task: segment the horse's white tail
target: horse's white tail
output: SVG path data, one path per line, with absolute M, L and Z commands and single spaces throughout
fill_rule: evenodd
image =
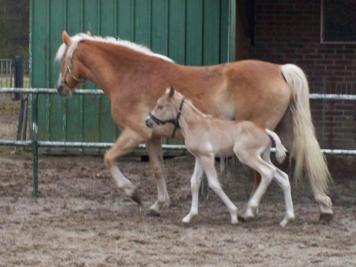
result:
M 305 74 L 302 69 L 295 65 L 291 64 L 286 64 L 281 67 L 281 71 L 292 93 L 293 98 L 290 105 L 291 111 L 293 115 L 293 124 L 294 138 L 291 154 L 295 158 L 296 162 L 294 173 L 295 179 L 302 178 L 303 170 L 304 169 L 309 177 L 313 191 L 326 194 L 328 190 L 328 186 L 332 179 L 327 166 L 325 158 L 321 152 L 320 147 L 315 135 L 315 132 L 311 117 L 309 98 L 309 85 Z
M 275 143 L 276 147 L 276 155 L 275 155 L 278 162 L 281 163 L 283 162 L 286 156 L 287 149 L 284 147 L 278 135 L 274 132 L 268 129 L 265 129 L 266 133 L 272 138 Z

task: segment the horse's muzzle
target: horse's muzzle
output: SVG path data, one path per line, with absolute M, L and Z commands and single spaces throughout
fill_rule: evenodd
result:
M 148 116 L 145 121 L 145 125 L 149 128 L 153 128 L 154 124 L 154 121 Z
M 63 85 L 58 85 L 57 87 L 57 91 L 60 96 L 65 96 Z
M 57 91 L 59 95 L 65 97 L 63 96 L 68 96 L 72 94 L 72 92 L 70 91 L 71 90 L 66 88 L 62 85 L 58 85 L 57 87 Z

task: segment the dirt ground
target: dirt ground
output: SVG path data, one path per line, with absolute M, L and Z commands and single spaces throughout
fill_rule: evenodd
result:
M 193 168 L 193 159 L 188 156 L 166 160 L 168 188 L 171 196 L 172 206 L 163 210 L 160 217 L 150 217 L 145 214 L 156 197 L 156 187 L 147 162 L 142 161 L 137 157 L 125 158 L 119 165 L 125 175 L 137 184 L 145 205 L 141 209 L 117 189 L 109 173 L 105 168 L 101 157 L 60 157 L 41 155 L 39 167 L 40 189 L 41 195 L 38 199 L 31 197 L 31 156 L 25 153 L 14 155 L 11 150 L 0 147 L 0 266 L 181 266 L 356 266 L 356 203 L 355 158 L 339 157 L 329 158 L 329 165 L 335 180 L 330 192 L 336 209 L 334 219 L 330 224 L 318 224 L 318 209 L 310 193 L 309 187 L 294 187 L 293 196 L 297 219 L 285 228 L 278 226 L 284 214 L 283 196 L 280 189 L 272 184 L 261 204 L 259 217 L 254 221 L 233 226 L 229 224 L 229 215 L 220 200 L 210 191 L 208 200 L 200 202 L 200 213 L 190 226 L 182 225 L 181 220 L 190 209 L 190 178 Z M 222 180 L 225 191 L 242 212 L 248 199 L 252 182 L 244 171 L 240 174 L 228 172 Z M 15 136 L 17 119 L 16 104 L 2 98 L 0 109 L 0 138 L 10 139 Z
M 18 115 L 19 105 L 19 101 L 14 101 L 11 99 L 12 95 L 8 95 L 0 94 L 0 138 L 3 139 L 15 139 L 17 127 Z
M 284 211 L 283 196 L 278 187 L 272 185 L 262 202 L 259 217 L 254 221 L 233 226 L 229 224 L 229 216 L 223 204 L 210 192 L 208 201 L 201 201 L 199 215 L 189 227 L 182 225 L 181 220 L 190 208 L 190 187 L 189 180 L 193 167 L 193 160 L 189 156 L 165 160 L 168 171 L 168 186 L 172 201 L 172 207 L 163 210 L 160 217 L 149 217 L 145 213 L 156 198 L 155 180 L 150 173 L 149 164 L 137 158 L 125 158 L 120 164 L 122 171 L 138 186 L 145 205 L 140 209 L 137 205 L 125 197 L 116 187 L 104 165 L 101 157 L 70 157 L 40 156 L 40 198 L 31 198 L 31 161 L 29 155 L 10 155 L 9 151 L 3 150 L 0 159 L 1 168 L 0 177 L 0 266 L 356 266 L 356 183 L 354 179 L 355 161 L 350 158 L 332 158 L 330 167 L 335 178 L 335 183 L 330 190 L 335 207 L 335 219 L 329 224 L 318 224 L 318 210 L 307 186 L 303 189 L 293 190 L 293 197 L 297 219 L 285 228 L 278 226 Z M 226 192 L 242 212 L 248 198 L 251 182 L 246 176 L 228 173 L 222 181 Z

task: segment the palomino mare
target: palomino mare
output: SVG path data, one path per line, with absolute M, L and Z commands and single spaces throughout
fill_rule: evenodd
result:
M 272 179 L 275 179 L 283 191 L 286 209 L 286 213 L 284 219 L 279 223 L 282 227 L 286 226 L 289 221 L 294 219 L 294 212 L 288 175 L 281 170 L 274 166 L 270 159 L 271 145 L 271 137 L 276 145 L 276 158 L 281 164 L 286 156 L 286 150 L 282 144 L 277 134 L 267 129 L 262 129 L 255 124 L 249 121 L 240 121 L 236 122 L 212 117 L 201 112 L 188 100 L 183 95 L 175 91 L 172 87 L 167 90 L 165 94 L 158 99 L 154 109 L 148 116 L 145 122 L 148 127 L 153 128 L 157 126 L 172 123 L 179 127 L 184 138 L 187 150 L 195 156 L 195 166 L 193 175 L 191 179 L 192 202 L 190 212 L 182 219 L 183 223 L 190 223 L 191 219 L 198 214 L 198 202 L 199 190 L 203 173 L 206 174 L 210 188 L 218 195 L 228 208 L 231 218 L 231 224 L 238 224 L 237 208 L 232 202 L 222 189 L 217 174 L 215 167 L 215 156 L 229 156 L 234 153 L 240 161 L 256 171 L 261 175 L 261 182 L 248 203 L 244 218 L 249 219 L 255 217 L 257 212 L 260 201 Z
M 192 67 L 176 64 L 166 57 L 152 52 L 147 48 L 130 42 L 110 38 L 92 37 L 82 33 L 71 37 L 64 31 L 62 35 L 63 44 L 59 47 L 56 58 L 60 61 L 61 67 L 57 88 L 60 95 L 68 95 L 83 81 L 90 80 L 103 90 L 110 99 L 113 120 L 123 131 L 111 149 L 106 152 L 104 160 L 119 188 L 123 189 L 127 194 L 138 201 L 138 195 L 133 184 L 123 175 L 115 162 L 142 142 L 146 144 L 158 191 L 158 199 L 149 209 L 154 214 L 159 214 L 161 206 L 169 205 L 170 201 L 166 186 L 165 176 L 163 171 L 160 140 L 162 136 L 171 136 L 174 127 L 169 124 L 152 130 L 145 126 L 145 117 L 154 106 L 155 102 L 168 86 L 180 88 L 180 92 L 191 99 L 196 107 L 205 113 L 227 119 L 239 119 L 250 120 L 264 128 L 276 129 L 296 162 L 295 173 L 297 178 L 303 175 L 303 169 L 309 177 L 314 197 L 318 203 L 322 218 L 331 219 L 333 213 L 331 200 L 326 194 L 331 177 L 315 136 L 310 112 L 308 83 L 305 75 L 299 67 L 290 64 L 280 65 L 265 62 L 250 60 L 205 67 Z M 177 137 L 181 136 L 178 130 Z

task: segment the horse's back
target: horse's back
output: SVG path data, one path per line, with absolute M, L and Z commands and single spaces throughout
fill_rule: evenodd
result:
M 223 99 L 228 102 L 234 103 L 236 118 L 244 120 L 250 120 L 262 126 L 274 129 L 284 114 L 290 102 L 291 96 L 291 92 L 281 73 L 280 69 L 281 65 L 271 63 L 262 61 L 252 60 L 244 60 L 228 64 L 225 71 L 226 87 L 226 92 L 221 94 Z

